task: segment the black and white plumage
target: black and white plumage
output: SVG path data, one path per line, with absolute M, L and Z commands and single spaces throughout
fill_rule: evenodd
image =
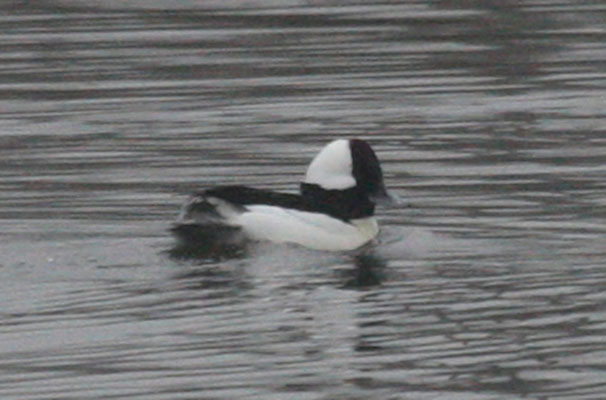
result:
M 300 188 L 300 194 L 281 193 L 241 186 L 219 186 L 194 194 L 184 205 L 172 232 L 182 241 L 194 246 L 197 240 L 204 247 L 211 241 L 219 240 L 233 243 L 245 240 L 298 244 L 311 249 L 335 251 L 352 250 L 372 241 L 378 235 L 379 227 L 373 216 L 376 202 L 392 202 L 397 199 L 386 191 L 380 164 L 374 152 L 368 143 L 359 139 L 339 139 L 327 144 L 312 161 Z

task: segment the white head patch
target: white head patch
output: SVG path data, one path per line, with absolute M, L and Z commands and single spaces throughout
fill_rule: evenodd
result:
M 349 140 L 341 139 L 332 142 L 325 146 L 320 152 L 312 161 L 307 171 L 304 182 L 311 184 L 316 184 L 325 189 L 331 190 L 338 189 L 346 189 L 356 186 L 356 181 L 352 174 L 352 157 L 349 142 Z

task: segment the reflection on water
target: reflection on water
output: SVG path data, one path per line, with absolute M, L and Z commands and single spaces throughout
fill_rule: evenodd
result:
M 415 1 L 347 4 L 256 1 L 190 2 L 72 0 L 3 4 L 3 56 L 0 62 L 0 224 L 0 398 L 5 399 L 46 398 L 267 398 L 600 399 L 604 390 L 605 274 L 603 178 L 606 164 L 604 7 L 594 2 L 516 1 Z M 288 247 L 257 245 L 236 254 L 175 253 L 169 229 L 186 194 L 203 186 L 240 183 L 278 190 L 295 190 L 310 158 L 330 139 L 340 136 L 362 136 L 370 141 L 383 162 L 387 183 L 410 202 L 410 208 L 378 211 L 383 230 L 378 246 L 349 254 L 325 254 Z

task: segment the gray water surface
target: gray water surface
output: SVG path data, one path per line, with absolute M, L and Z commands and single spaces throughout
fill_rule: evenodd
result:
M 596 1 L 447 1 L 341 2 L 73 0 L 1 3 L 0 83 L 0 399 L 488 399 L 603 399 L 606 388 L 606 6 Z M 173 257 L 169 230 L 187 193 L 216 184 L 241 184 L 294 192 L 311 158 L 326 142 L 338 137 L 367 138 L 382 160 L 387 186 L 405 198 L 411 207 L 377 211 L 382 228 L 380 243 L 363 254 L 330 254 L 259 244 L 240 257 Z

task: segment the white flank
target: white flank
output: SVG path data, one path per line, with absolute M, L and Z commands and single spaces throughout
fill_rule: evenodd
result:
M 331 190 L 338 189 L 347 189 L 355 186 L 356 182 L 352 174 L 352 158 L 349 144 L 349 140 L 340 139 L 332 142 L 325 146 L 320 152 L 312 161 L 307 171 L 304 182 L 321 186 L 322 188 Z
M 347 223 L 324 214 L 285 209 L 273 206 L 261 205 L 247 206 L 248 211 L 233 217 L 228 223 L 241 227 L 246 235 L 254 240 L 267 241 L 282 243 L 295 243 L 311 249 L 334 251 L 352 250 L 361 246 L 373 239 L 378 234 L 379 229 L 376 221 L 373 217 L 356 220 Z

